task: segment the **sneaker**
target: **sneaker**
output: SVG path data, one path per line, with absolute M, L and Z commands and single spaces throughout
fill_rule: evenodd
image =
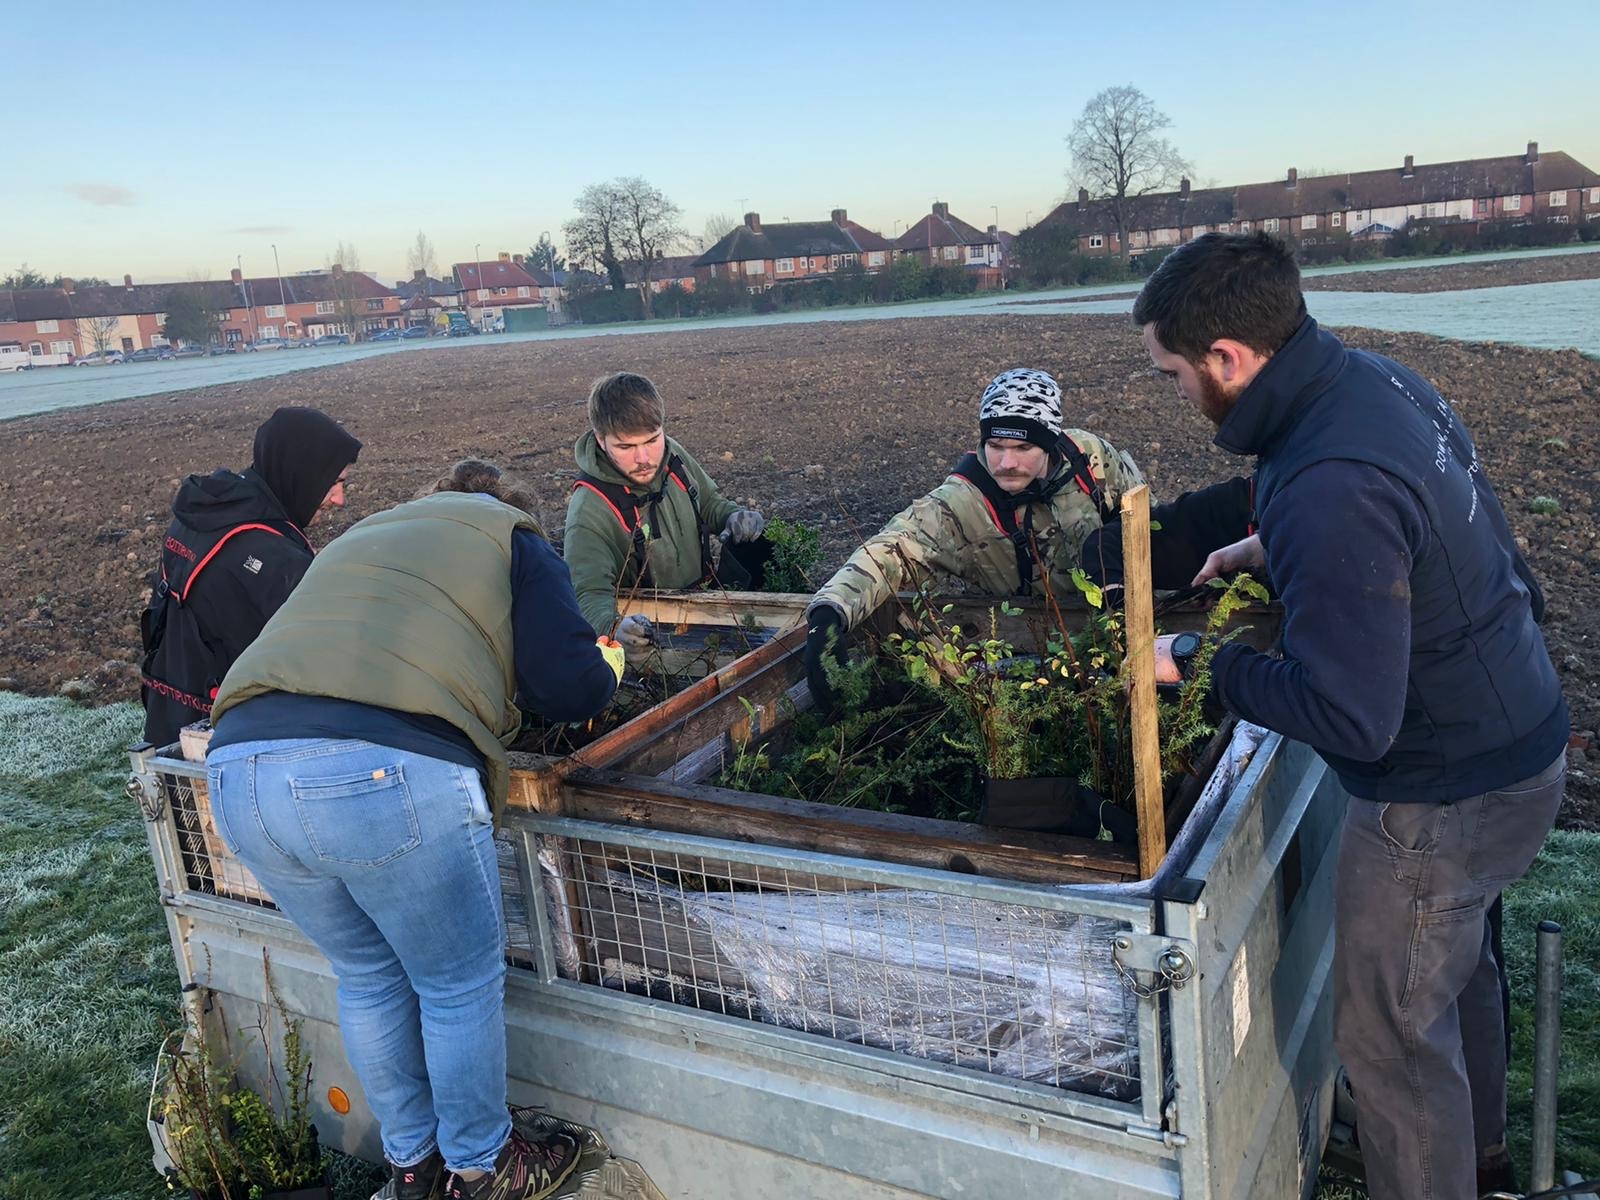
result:
M 445 1193 L 449 1200 L 543 1200 L 557 1190 L 575 1170 L 579 1159 L 579 1150 L 576 1140 L 567 1134 L 552 1134 L 538 1141 L 531 1141 L 513 1129 L 508 1142 L 498 1156 L 494 1171 L 469 1182 L 452 1173 Z
M 404 1168 L 390 1163 L 390 1178 L 370 1200 L 441 1200 L 444 1196 L 445 1175 L 443 1160 L 437 1150 L 419 1163 Z

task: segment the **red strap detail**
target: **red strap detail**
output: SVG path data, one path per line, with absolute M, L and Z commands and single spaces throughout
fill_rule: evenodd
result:
M 979 492 L 980 497 L 998 531 L 1008 538 L 1010 535 L 1004 526 L 995 508 L 983 491 L 974 481 L 958 472 L 950 472 L 954 477 L 962 479 Z
M 669 471 L 669 478 L 679 486 L 681 490 L 687 494 L 689 490 L 687 486 L 676 473 Z
M 240 533 L 253 530 L 264 531 L 280 537 L 284 536 L 280 531 L 268 525 L 260 524 L 243 524 L 232 529 L 199 561 L 189 574 L 179 598 L 180 603 L 186 601 L 187 596 L 195 581 L 203 569 L 231 538 Z
M 574 483 L 574 489 L 581 487 L 589 490 L 601 498 L 622 526 L 626 533 L 631 533 L 633 529 L 628 523 L 622 513 L 604 492 L 587 481 L 577 479 Z M 637 507 L 635 513 L 635 527 L 637 524 Z

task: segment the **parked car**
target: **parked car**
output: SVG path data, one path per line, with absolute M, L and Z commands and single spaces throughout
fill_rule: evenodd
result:
M 308 337 L 298 337 L 300 338 L 290 339 L 290 349 L 302 349 L 309 348 L 314 345 L 315 339 Z
M 280 337 L 269 337 L 259 339 L 246 345 L 245 350 L 250 351 L 260 351 L 290 349 L 291 345 L 290 339 Z
M 401 339 L 408 339 L 427 338 L 431 336 L 431 331 L 427 325 L 413 325 L 400 332 Z
M 169 347 L 147 347 L 136 350 L 127 356 L 126 362 L 144 362 L 166 360 L 175 358 L 175 352 Z
M 214 343 L 209 347 L 208 356 L 218 356 L 237 353 L 239 348 L 233 344 L 226 344 Z
M 121 350 L 106 350 L 92 353 L 78 358 L 75 365 L 80 366 L 88 366 L 121 364 L 126 361 L 126 357 Z
M 312 346 L 352 345 L 352 340 L 349 334 L 324 334 L 312 340 Z
M 402 330 L 395 328 L 390 328 L 370 334 L 366 339 L 370 342 L 378 342 L 398 340 L 402 337 Z
M 171 357 L 179 358 L 196 357 L 202 357 L 207 355 L 208 351 L 207 347 L 195 345 L 185 345 L 172 351 Z

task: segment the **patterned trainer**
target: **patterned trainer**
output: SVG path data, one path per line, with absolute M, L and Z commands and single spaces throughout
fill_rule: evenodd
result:
M 446 1192 L 447 1200 L 543 1200 L 557 1190 L 575 1170 L 579 1160 L 579 1150 L 576 1139 L 562 1132 L 532 1142 L 514 1129 L 497 1159 L 494 1171 L 469 1182 L 454 1174 L 450 1176 Z
M 419 1163 L 404 1168 L 390 1163 L 390 1178 L 370 1200 L 441 1200 L 444 1196 L 445 1174 L 443 1160 L 437 1150 Z

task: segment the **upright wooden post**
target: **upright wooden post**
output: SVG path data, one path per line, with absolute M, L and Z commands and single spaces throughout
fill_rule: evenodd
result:
M 1150 516 L 1148 487 L 1143 484 L 1124 493 L 1121 502 L 1122 543 L 1124 570 L 1124 609 L 1127 643 L 1127 675 L 1130 698 L 1136 810 L 1141 878 L 1149 879 L 1162 863 L 1167 850 L 1166 827 L 1160 761 L 1154 646 L 1154 604 L 1150 557 Z

